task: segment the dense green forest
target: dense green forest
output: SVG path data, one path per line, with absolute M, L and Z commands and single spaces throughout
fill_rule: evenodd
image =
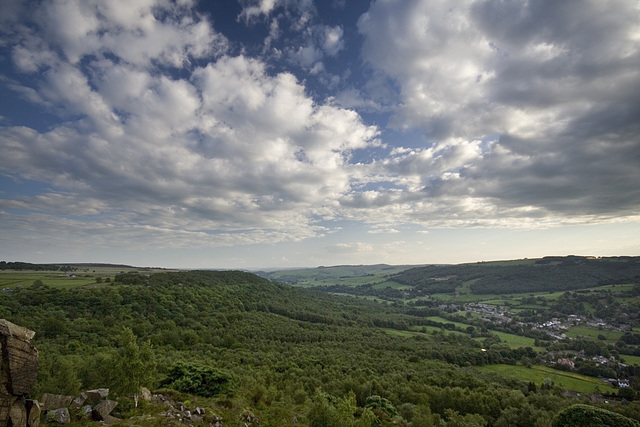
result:
M 479 372 L 474 366 L 498 363 L 511 363 L 537 357 L 533 348 L 513 348 L 497 342 L 485 349 L 479 340 L 447 328 L 430 329 L 429 311 L 295 288 L 241 272 L 190 271 L 151 274 L 125 273 L 116 275 L 113 282 L 63 289 L 40 283 L 4 292 L 0 304 L 0 317 L 35 330 L 41 357 L 41 369 L 34 396 L 44 392 L 75 394 L 82 389 L 108 387 L 121 398 L 121 416 L 139 415 L 144 409 L 125 404 L 132 391 L 130 369 L 141 369 L 140 382 L 151 387 L 167 387 L 200 396 L 227 425 L 243 425 L 242 416 L 250 410 L 263 426 L 301 425 L 395 425 L 420 426 L 443 425 L 550 425 L 555 414 L 577 401 L 560 396 L 561 389 L 548 381 L 537 384 Z M 634 402 L 606 408 L 640 420 L 640 405 Z M 483 336 L 480 327 L 474 336 Z

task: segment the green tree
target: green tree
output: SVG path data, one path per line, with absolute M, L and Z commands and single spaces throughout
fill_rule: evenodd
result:
M 552 427 L 639 427 L 640 423 L 637 421 L 619 414 L 604 409 L 581 404 L 575 404 L 565 409 L 557 414 L 552 423 Z
M 432 427 L 440 424 L 440 419 L 438 413 L 434 416 L 431 412 L 429 405 L 417 405 L 413 411 L 412 415 L 411 424 L 412 427 Z
M 178 363 L 172 367 L 168 374 L 167 378 L 161 382 L 161 386 L 167 386 L 184 393 L 188 393 L 206 397 L 212 397 L 222 393 L 231 392 L 234 387 L 233 379 L 229 373 L 207 366 L 196 364 L 192 364 Z
M 456 411 L 452 409 L 445 409 L 445 415 L 447 419 L 446 426 L 449 427 L 484 427 L 487 425 L 487 421 L 479 414 L 467 414 L 463 416 Z
M 377 395 L 373 395 L 368 397 L 367 398 L 365 407 L 372 410 L 379 418 L 392 418 L 399 414 L 394 405 L 387 399 Z
M 378 419 L 369 408 L 362 409 L 357 407 L 356 397 L 353 391 L 343 398 L 337 398 L 327 394 L 317 389 L 313 399 L 311 408 L 308 414 L 308 422 L 311 427 L 371 427 Z
M 78 394 L 81 386 L 81 381 L 79 380 L 75 370 L 73 361 L 69 357 L 61 356 L 53 357 L 53 360 L 48 361 L 44 358 L 42 365 L 50 374 L 43 382 L 38 391 L 51 393 L 55 394 L 72 395 Z
M 138 343 L 137 339 L 131 328 L 124 328 L 122 333 L 119 338 L 119 344 L 114 365 L 115 381 L 113 388 L 116 393 L 127 396 L 133 396 L 134 402 L 134 406 L 137 407 L 139 395 L 142 387 L 150 385 L 153 380 L 156 368 L 154 354 L 149 342 Z

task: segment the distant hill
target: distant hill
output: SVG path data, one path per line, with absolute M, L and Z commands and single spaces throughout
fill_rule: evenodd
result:
M 0 270 L 16 270 L 21 271 L 25 270 L 36 271 L 70 271 L 77 267 L 70 264 L 36 264 L 24 262 L 14 262 L 0 261 Z
M 621 256 L 617 257 L 549 256 L 542 258 L 470 263 L 451 265 L 444 264 L 432 265 L 349 265 L 259 272 L 255 274 L 273 281 L 321 290 L 326 292 L 377 297 L 385 299 L 412 299 L 434 294 L 453 294 L 457 292 L 476 295 L 573 290 L 617 283 L 640 283 L 640 257 Z
M 146 267 L 136 267 L 131 265 L 123 264 L 100 263 L 68 263 L 63 265 L 68 265 L 74 267 L 82 268 L 99 267 L 123 268 L 129 269 L 148 268 Z
M 534 259 L 439 266 L 427 266 L 409 269 L 392 276 L 388 279 L 405 285 L 420 289 L 425 293 L 453 292 L 461 286 L 467 286 L 473 294 L 522 293 L 529 292 L 552 291 L 563 291 L 623 282 L 630 283 L 640 282 L 640 257 L 607 257 L 599 258 L 576 256 L 563 257 L 551 256 L 538 259 Z
M 308 268 L 281 270 L 267 272 L 261 271 L 255 273 L 270 280 L 285 283 L 306 286 L 315 286 L 343 281 L 347 279 L 370 277 L 380 277 L 389 276 L 417 266 L 415 265 L 397 265 L 378 264 L 374 265 L 355 265 L 323 266 L 315 268 Z
M 134 266 L 122 264 L 96 263 L 51 263 L 39 264 L 24 262 L 14 262 L 0 261 L 0 270 L 21 270 L 44 271 L 53 271 L 84 268 L 96 268 L 94 267 L 107 268 L 134 269 Z

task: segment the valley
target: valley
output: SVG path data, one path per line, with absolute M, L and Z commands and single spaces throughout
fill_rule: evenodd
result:
M 145 354 L 144 385 L 182 405 L 205 408 L 202 424 L 243 425 L 403 425 L 410 426 L 455 425 L 551 425 L 556 416 L 579 403 L 640 421 L 640 291 L 638 258 L 598 259 L 599 265 L 578 257 L 554 257 L 552 262 L 532 260 L 453 266 L 339 266 L 255 274 L 237 271 L 181 271 L 98 265 L 66 265 L 64 271 L 42 268 L 0 270 L 0 317 L 37 331 L 34 342 L 40 352 L 40 370 L 33 398 L 45 393 L 73 395 L 84 389 L 108 387 L 121 403 L 114 413 L 121 425 L 180 425 L 180 421 L 168 418 L 166 406 L 153 400 L 136 407 L 118 369 L 133 354 Z M 207 395 L 192 376 L 206 371 L 226 385 Z M 577 276 L 568 284 L 543 268 L 564 265 Z M 539 268 L 531 286 L 527 284 L 525 268 Z M 179 365 L 187 377 L 169 380 Z M 538 279 L 546 276 L 556 281 L 550 286 Z M 484 293 L 488 288 L 505 292 Z
M 575 392 L 608 392 L 623 389 L 622 395 L 632 395 L 628 376 L 636 374 L 640 352 L 636 345 L 628 345 L 639 337 L 640 281 L 637 258 L 624 257 L 607 259 L 591 259 L 583 257 L 549 257 L 535 260 L 519 260 L 466 265 L 413 267 L 397 272 L 389 266 L 373 266 L 368 270 L 364 267 L 350 269 L 346 266 L 322 269 L 321 275 L 314 269 L 270 273 L 275 277 L 285 276 L 295 286 L 301 286 L 332 293 L 372 299 L 394 305 L 403 304 L 409 313 L 423 317 L 430 323 L 404 335 L 409 337 L 419 333 L 434 334 L 438 333 L 467 335 L 486 346 L 485 352 L 501 344 L 513 349 L 532 349 L 535 353 L 533 360 L 512 361 L 498 369 L 483 368 L 502 375 L 535 382 L 540 379 L 541 369 L 531 369 L 531 363 L 544 363 L 544 370 L 550 378 L 567 376 L 567 371 L 585 372 L 593 376 L 574 375 L 571 382 L 559 381 L 562 387 Z M 506 293 L 483 293 L 481 288 L 472 286 L 480 281 L 486 283 L 492 278 L 491 289 L 502 288 Z M 546 291 L 525 292 L 532 287 L 526 277 L 533 277 L 533 288 L 550 288 L 554 286 L 542 282 L 539 277 L 547 277 L 558 285 Z M 568 274 L 561 269 L 574 270 L 570 283 L 562 280 Z M 549 273 L 542 268 L 560 266 Z M 580 265 L 589 267 L 577 273 Z M 622 265 L 623 274 L 615 268 Z M 416 293 L 428 294 L 415 298 Z M 584 287 L 571 283 L 586 283 Z M 619 282 L 589 286 L 597 283 Z M 484 275 L 477 270 L 487 269 Z M 554 291 L 558 288 L 569 289 L 564 291 Z M 390 333 L 401 336 L 396 330 Z M 520 369 L 525 364 L 529 369 Z

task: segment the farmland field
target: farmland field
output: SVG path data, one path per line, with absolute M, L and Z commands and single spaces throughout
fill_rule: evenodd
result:
M 568 337 L 575 338 L 580 336 L 594 339 L 598 339 L 598 335 L 603 335 L 607 340 L 612 341 L 617 341 L 623 334 L 623 332 L 603 329 L 598 328 L 585 325 L 579 325 L 571 328 L 566 331 L 566 334 Z
M 543 349 L 540 347 L 535 347 L 535 340 L 532 338 L 517 335 L 498 331 L 491 331 L 491 333 L 498 336 L 502 342 L 506 343 L 512 348 L 531 347 L 538 351 Z
M 436 332 L 441 332 L 443 331 L 448 334 L 452 334 L 467 335 L 466 333 L 458 331 L 452 330 L 444 330 L 443 328 L 432 326 L 414 326 L 409 329 L 412 331 L 419 332 L 423 334 L 427 333 L 430 334 Z
M 261 276 L 269 279 L 269 280 L 292 284 L 303 287 L 325 286 L 338 284 L 348 286 L 356 286 L 364 284 L 369 284 L 396 287 L 400 284 L 393 282 L 387 282 L 387 277 L 391 275 L 412 267 L 408 265 L 404 266 L 393 266 L 380 264 L 372 266 L 350 266 L 346 265 L 340 266 L 309 268 L 276 271 L 272 272 L 256 272 Z
M 533 338 L 525 337 L 513 334 L 497 331 L 489 331 L 493 334 L 497 335 L 501 341 L 507 344 L 512 348 L 531 347 L 538 351 L 543 349 L 540 347 L 535 347 L 535 341 Z M 443 324 L 447 323 L 454 324 L 457 328 L 466 329 L 469 325 L 464 323 L 451 321 L 439 316 L 431 316 L 426 318 L 426 319 L 438 322 Z M 485 338 L 478 338 L 479 341 Z
M 410 286 L 402 284 L 392 281 L 382 281 L 382 282 L 374 284 L 372 288 L 379 289 L 383 289 L 389 287 L 395 289 L 405 289 L 410 288 Z
M 453 324 L 457 327 L 464 329 L 470 326 L 470 325 L 463 323 L 448 320 L 442 317 L 438 316 L 428 316 L 430 317 L 426 317 L 426 319 L 437 322 L 445 324 Z
M 523 381 L 533 381 L 538 387 L 544 382 L 545 378 L 551 379 L 555 385 L 557 385 L 564 389 L 570 390 L 582 393 L 614 392 L 615 389 L 596 378 L 586 376 L 574 373 L 557 370 L 543 366 L 535 365 L 530 368 L 518 365 L 510 365 L 500 364 L 498 365 L 488 365 L 476 368 L 482 372 L 492 372 L 504 377 L 513 378 Z
M 52 287 L 67 288 L 91 284 L 96 283 L 96 279 L 97 275 L 93 275 L 81 274 L 73 276 L 67 276 L 67 274 L 62 272 L 24 272 L 4 271 L 0 273 L 0 288 L 13 288 L 31 286 L 36 280 L 40 280 L 44 284 Z M 103 278 L 110 277 L 105 275 Z
M 636 365 L 640 366 L 640 356 L 635 356 L 631 355 L 621 354 L 620 356 L 625 362 L 626 363 L 630 365 Z
M 113 282 L 115 275 L 122 272 L 135 271 L 139 271 L 147 274 L 152 272 L 165 271 L 170 270 L 153 269 L 149 268 L 137 269 L 134 267 L 101 265 L 87 265 L 77 264 L 75 270 L 66 272 L 62 271 L 52 271 L 0 270 L 0 289 L 10 288 L 25 287 L 31 286 L 38 279 L 45 285 L 56 288 L 69 288 L 97 284 L 97 277 L 103 283 L 108 279 Z

